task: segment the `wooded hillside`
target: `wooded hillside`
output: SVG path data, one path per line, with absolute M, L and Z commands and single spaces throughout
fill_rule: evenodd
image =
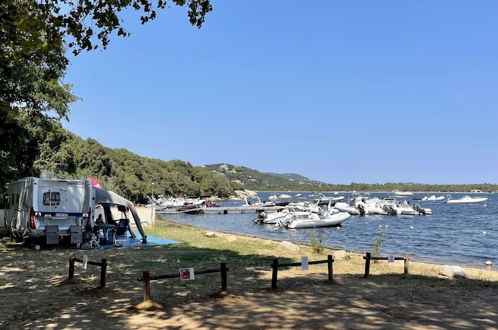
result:
M 366 183 L 332 184 L 311 180 L 301 175 L 291 174 L 263 173 L 246 167 L 227 164 L 214 164 L 205 166 L 206 169 L 226 176 L 230 181 L 239 183 L 248 189 L 266 191 L 283 191 L 287 190 L 298 191 L 335 191 L 350 192 L 354 191 L 361 192 L 388 192 L 399 191 L 422 192 L 469 192 L 473 189 L 477 189 L 486 192 L 498 191 L 498 185 L 485 183 L 481 184 L 434 184 L 412 183 L 376 183 L 372 184 Z
M 111 190 L 135 202 L 145 203 L 152 192 L 156 194 L 198 196 L 211 196 L 228 197 L 240 186 L 232 183 L 222 175 L 216 174 L 200 167 L 194 167 L 190 163 L 179 160 L 166 161 L 142 157 L 123 149 L 114 149 L 103 146 L 95 140 L 90 138 L 85 140 L 57 125 L 39 146 L 40 150 L 39 156 L 34 163 L 34 174 L 44 171 L 52 171 L 56 177 L 81 179 L 82 178 L 95 177 L 103 184 L 104 188 Z

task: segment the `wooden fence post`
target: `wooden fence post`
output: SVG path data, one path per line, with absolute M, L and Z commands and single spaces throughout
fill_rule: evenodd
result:
M 273 260 L 272 267 L 272 289 L 276 289 L 277 287 L 278 269 L 279 261 L 278 263 L 278 258 L 277 258 Z
M 75 262 L 74 257 L 70 257 L 69 260 L 69 279 L 73 279 L 74 277 L 74 272 Z
M 225 292 L 227 291 L 227 270 L 226 263 L 221 263 L 221 290 Z
M 371 253 L 369 252 L 366 253 L 365 262 L 365 271 L 364 278 L 368 277 L 370 270 Z
M 409 274 L 409 270 L 410 256 L 409 254 L 406 254 L 404 258 L 404 274 L 407 275 Z
M 107 260 L 105 259 L 101 259 L 101 265 L 100 282 L 100 288 L 105 288 L 106 284 L 106 278 Z
M 333 281 L 333 263 L 334 261 L 332 256 L 330 255 L 328 255 L 327 263 L 328 265 L 328 281 Z
M 146 301 L 150 300 L 150 275 L 148 271 L 144 271 L 143 273 L 143 277 L 144 285 L 143 284 L 144 290 L 144 301 Z

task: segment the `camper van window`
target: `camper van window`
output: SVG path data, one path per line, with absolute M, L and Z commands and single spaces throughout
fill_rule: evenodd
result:
M 43 205 L 59 205 L 60 203 L 60 193 L 58 192 L 52 192 L 48 191 L 43 193 Z

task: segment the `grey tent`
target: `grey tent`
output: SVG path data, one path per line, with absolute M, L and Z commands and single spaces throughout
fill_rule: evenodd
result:
M 147 237 L 144 232 L 140 219 L 132 202 L 126 199 L 111 191 L 110 191 L 95 187 L 93 187 L 95 190 L 95 203 L 103 206 L 106 220 L 111 222 L 114 221 L 110 207 L 113 206 L 117 206 L 121 210 L 125 211 L 130 210 L 135 222 L 136 226 L 142 237 L 142 243 L 147 243 Z M 134 239 L 136 237 L 132 230 L 130 225 L 129 230 L 131 235 Z

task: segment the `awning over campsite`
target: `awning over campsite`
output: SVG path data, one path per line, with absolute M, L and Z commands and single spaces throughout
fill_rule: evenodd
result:
M 130 209 L 134 207 L 132 202 L 126 199 L 111 191 L 105 190 L 100 188 L 94 187 L 95 191 L 95 202 L 102 205 L 121 205 L 125 206 Z
M 142 227 L 140 218 L 139 217 L 132 202 L 111 191 L 105 190 L 94 186 L 93 189 L 95 189 L 95 203 L 107 207 L 120 205 L 124 206 L 129 209 L 134 219 L 136 226 L 140 233 L 142 237 L 142 242 L 145 243 L 147 242 L 147 238 Z

